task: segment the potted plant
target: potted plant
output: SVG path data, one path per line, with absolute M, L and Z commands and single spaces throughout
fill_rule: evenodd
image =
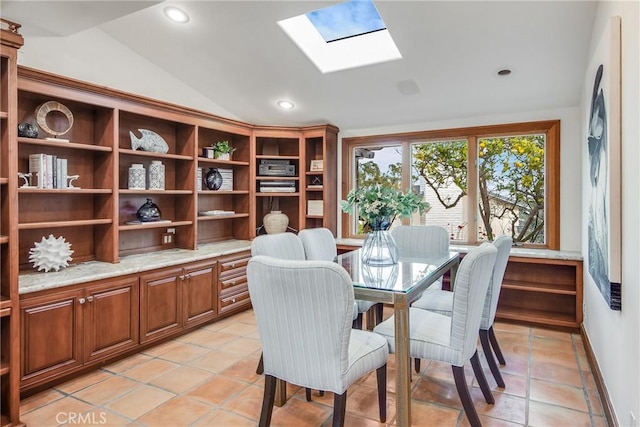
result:
M 229 141 L 225 140 L 216 142 L 213 146 L 214 156 L 215 159 L 226 160 L 231 160 L 231 153 L 236 149 L 230 146 Z

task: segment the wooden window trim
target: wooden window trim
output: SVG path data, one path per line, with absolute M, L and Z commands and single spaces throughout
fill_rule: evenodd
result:
M 560 120 L 541 121 L 480 126 L 400 133 L 352 137 L 342 138 L 342 180 L 341 197 L 345 197 L 351 189 L 355 174 L 354 165 L 352 161 L 354 149 L 366 146 L 402 146 L 403 152 L 403 166 L 409 163 L 409 149 L 411 144 L 418 141 L 442 139 L 466 138 L 468 142 L 468 153 L 477 153 L 476 142 L 478 138 L 521 134 L 542 133 L 546 134 L 545 161 L 546 209 L 545 227 L 546 245 L 523 244 L 524 247 L 553 249 L 558 250 L 560 246 Z M 350 220 L 348 214 L 342 212 L 342 237 L 347 238 L 361 237 L 350 232 Z M 404 166 L 403 181 L 403 187 L 407 186 L 410 180 L 409 173 L 410 168 Z M 469 173 L 475 173 L 476 168 L 474 159 L 469 156 Z M 475 210 L 476 189 L 474 184 L 474 189 L 468 189 L 473 193 L 473 198 L 469 197 L 471 206 Z

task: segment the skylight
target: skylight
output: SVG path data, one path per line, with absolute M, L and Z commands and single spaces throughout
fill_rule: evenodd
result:
M 399 59 L 402 57 L 384 23 L 371 0 L 352 0 L 277 22 L 279 25 L 317 67 L 323 73 L 331 72 Z

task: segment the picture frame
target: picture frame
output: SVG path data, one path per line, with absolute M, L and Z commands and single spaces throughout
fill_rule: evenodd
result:
M 311 160 L 310 167 L 310 171 L 323 171 L 323 160 Z
M 598 42 L 589 66 L 587 76 L 593 79 L 593 88 L 588 95 L 586 140 L 588 157 L 587 173 L 589 182 L 587 221 L 587 247 L 588 272 L 609 306 L 613 310 L 621 310 L 621 277 L 622 273 L 621 256 L 621 126 L 621 17 L 612 17 L 606 26 Z

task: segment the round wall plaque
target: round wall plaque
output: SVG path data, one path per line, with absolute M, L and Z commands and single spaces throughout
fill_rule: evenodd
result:
M 36 122 L 44 131 L 52 135 L 57 136 L 67 133 L 72 127 L 74 120 L 73 115 L 69 109 L 69 108 L 57 101 L 48 101 L 37 107 L 35 111 Z M 47 115 L 53 111 L 60 112 L 67 118 L 68 124 L 65 130 L 58 131 L 50 128 L 47 123 Z

